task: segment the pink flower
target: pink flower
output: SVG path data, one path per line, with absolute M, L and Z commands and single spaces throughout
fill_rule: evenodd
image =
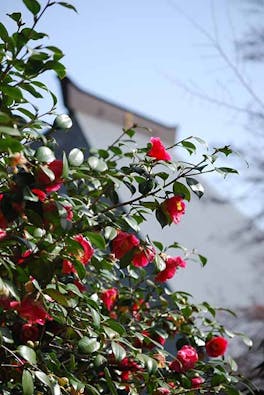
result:
M 13 303 L 13 308 L 19 312 L 17 313 L 21 316 L 20 317 L 28 321 L 29 324 L 35 324 L 44 325 L 46 321 L 47 320 L 51 320 L 53 319 L 47 312 L 44 308 L 40 301 L 35 301 L 35 300 L 29 297 L 25 297 L 19 304 L 19 302 Z
M 22 326 L 21 331 L 20 337 L 23 342 L 26 342 L 30 340 L 34 342 L 35 341 L 39 339 L 39 334 L 40 336 L 39 329 L 36 325 L 32 325 L 32 324 L 27 323 Z
M 155 280 L 157 282 L 164 282 L 172 278 L 175 274 L 178 267 L 186 268 L 186 263 L 180 256 L 174 257 L 167 256 L 166 260 L 165 261 L 166 266 L 165 269 L 160 272 L 156 275 Z
M 165 214 L 170 220 L 171 222 L 175 223 L 179 223 L 182 216 L 185 212 L 185 204 L 181 196 L 174 196 L 164 201 L 161 205 L 162 210 Z
M 115 288 L 111 288 L 106 290 L 101 293 L 100 297 L 104 304 L 107 310 L 110 311 L 113 307 L 118 297 L 118 290 Z
M 118 259 L 122 258 L 125 254 L 135 247 L 139 245 L 140 242 L 138 238 L 134 235 L 126 232 L 120 231 L 119 231 L 117 235 L 112 242 L 112 251 L 117 259 Z
M 202 377 L 198 376 L 191 379 L 192 388 L 194 389 L 197 389 L 201 387 L 201 386 L 204 382 L 204 379 Z
M 156 253 L 156 252 L 154 248 L 155 247 L 149 246 L 144 249 L 139 249 L 139 251 L 135 253 L 133 257 L 132 262 L 135 267 L 144 267 L 154 260 Z
M 30 190 L 32 191 L 32 193 L 36 195 L 39 199 L 39 201 L 43 202 L 46 198 L 46 196 L 47 196 L 45 192 L 39 189 L 35 188 L 34 188 Z
M 5 238 L 7 234 L 6 231 L 0 228 L 0 240 L 4 239 Z
M 191 346 L 187 345 L 185 345 L 177 352 L 176 359 L 170 363 L 169 368 L 173 371 L 177 372 L 178 373 L 183 373 L 189 370 L 194 368 L 195 365 L 198 360 L 198 355 L 195 348 Z
M 224 355 L 228 345 L 228 341 L 224 338 L 219 336 L 220 337 L 215 337 L 208 341 L 205 346 L 206 350 L 207 353 L 209 357 L 216 357 Z
M 159 137 L 151 137 L 150 142 L 152 146 L 148 152 L 147 151 L 147 155 L 156 159 L 156 160 L 160 160 L 169 161 L 172 159 L 171 156 L 166 150 L 164 146 Z
M 94 250 L 91 245 L 89 241 L 82 235 L 76 235 L 74 238 L 75 241 L 79 243 L 81 248 L 80 248 L 78 253 L 73 255 L 84 265 L 86 265 L 91 259 L 94 253 Z
M 45 189 L 46 192 L 54 192 L 58 190 L 59 190 L 63 183 L 62 175 L 63 171 L 63 161 L 61 160 L 55 160 L 47 164 L 47 168 L 53 172 L 54 176 L 54 180 L 51 180 L 47 174 L 41 169 L 39 169 L 39 171 L 37 175 L 37 181 L 40 186 Z

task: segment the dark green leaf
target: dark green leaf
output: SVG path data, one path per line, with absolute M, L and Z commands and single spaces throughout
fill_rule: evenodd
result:
M 8 32 L 5 27 L 1 22 L 0 25 L 0 38 L 4 41 L 2 42 L 7 42 L 9 38 Z
M 153 179 L 148 179 L 144 181 L 140 183 L 139 183 L 138 187 L 139 191 L 142 195 L 146 195 L 155 187 L 155 183 Z
M 21 18 L 22 16 L 20 12 L 15 12 L 11 14 L 7 14 L 8 16 L 16 22 L 21 22 Z
M 221 172 L 228 173 L 239 174 L 237 170 L 232 168 L 224 167 L 218 167 L 217 169 L 221 171 Z
M 36 355 L 35 351 L 31 348 L 25 345 L 22 345 L 18 347 L 18 351 L 19 353 L 22 357 L 23 358 L 30 363 L 34 365 L 36 364 Z
M 161 207 L 158 207 L 155 212 L 156 217 L 162 228 L 163 228 L 167 225 L 169 224 L 168 218 L 167 217 L 162 210 Z
M 24 369 L 23 371 L 22 380 L 23 395 L 33 395 L 34 391 L 34 387 L 33 380 L 31 373 L 29 370 Z
M 100 392 L 97 391 L 97 389 L 89 384 L 86 384 L 86 390 L 88 391 L 87 394 L 90 395 L 100 395 Z
M 107 326 L 108 326 L 113 330 L 119 334 L 120 336 L 124 336 L 126 334 L 126 330 L 125 329 L 121 324 L 114 320 L 110 319 L 109 318 L 106 322 Z
M 203 267 L 205 266 L 207 262 L 207 258 L 202 255 L 198 254 L 199 259 Z
M 118 393 L 114 384 L 112 380 L 111 375 L 108 368 L 106 366 L 104 370 L 105 375 L 109 390 L 111 395 L 118 395 Z
M 34 15 L 35 15 L 40 11 L 41 7 L 39 3 L 37 2 L 39 1 L 33 0 L 23 0 L 23 2 L 30 12 Z
M 0 89 L 5 95 L 10 97 L 11 98 L 15 100 L 20 101 L 23 99 L 23 96 L 19 88 L 12 86 L 8 85 L 4 85 L 0 87 Z
M 182 141 L 182 146 L 187 149 L 187 151 L 191 154 L 195 152 L 196 150 L 196 146 L 192 143 L 188 141 Z
M 71 4 L 64 2 L 59 2 L 56 4 L 59 4 L 64 7 L 72 10 L 76 12 L 77 14 L 77 9 Z
M 196 195 L 200 198 L 203 196 L 204 192 L 204 188 L 201 183 L 200 183 L 196 180 L 192 178 L 188 177 L 186 177 L 186 181 L 189 186 Z
M 106 246 L 105 241 L 103 237 L 100 233 L 91 232 L 87 232 L 86 235 L 94 246 L 102 250 L 106 249 Z
M 1 133 L 11 136 L 21 136 L 21 134 L 19 130 L 17 129 L 6 126 L 0 126 L 0 133 Z
M 175 195 L 177 195 L 182 196 L 184 200 L 190 201 L 191 197 L 189 189 L 183 184 L 177 181 L 173 183 L 173 191 Z
M 100 342 L 95 338 L 91 338 L 84 336 L 83 339 L 82 337 L 78 343 L 78 347 L 80 351 L 81 352 L 85 354 L 89 354 L 99 350 L 100 348 Z
M 126 352 L 124 348 L 116 342 L 112 341 L 111 344 L 112 350 L 116 360 L 119 362 L 120 361 L 126 357 Z
M 224 153 L 226 157 L 227 156 L 229 155 L 233 152 L 232 149 L 231 150 L 230 145 L 227 145 L 222 148 L 218 148 L 215 150 L 223 153 Z
M 51 387 L 51 383 L 50 379 L 44 372 L 40 371 L 35 371 L 35 376 L 44 384 L 49 387 Z
M 19 141 L 11 137 L 7 136 L 6 137 L 1 139 L 0 148 L 0 152 L 8 152 L 9 150 L 13 153 L 19 152 L 23 150 L 24 147 L 23 146 Z

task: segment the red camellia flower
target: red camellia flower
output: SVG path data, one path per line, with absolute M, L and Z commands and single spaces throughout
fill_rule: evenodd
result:
M 32 324 L 27 323 L 22 326 L 21 331 L 20 337 L 23 342 L 26 342 L 30 340 L 34 342 L 35 341 L 39 339 L 39 334 L 40 336 L 39 329 L 36 325 L 32 325 Z
M 76 273 L 76 270 L 73 265 L 69 260 L 63 260 L 62 267 L 62 272 L 63 274 L 67 274 Z
M 206 349 L 207 355 L 210 357 L 216 357 L 224 355 L 228 345 L 228 341 L 224 338 L 219 336 L 220 337 L 214 337 L 206 343 L 205 347 Z
M 7 233 L 6 232 L 5 230 L 1 229 L 0 230 L 0 240 L 1 240 L 5 238 Z
M 74 254 L 79 261 L 84 265 L 86 265 L 91 259 L 94 253 L 94 250 L 91 245 L 89 241 L 82 235 L 76 235 L 74 238 L 74 240 L 80 244 L 81 248 L 79 249 L 79 253 L 75 254 Z
M 159 137 L 151 137 L 150 142 L 152 146 L 148 152 L 147 151 L 147 155 L 156 159 L 157 160 L 169 161 L 172 159 L 171 156 L 166 150 L 164 146 Z
M 135 253 L 133 257 L 132 262 L 135 267 L 144 267 L 146 266 L 154 260 L 156 253 L 155 249 L 151 246 L 149 246 L 144 249 L 140 249 L 139 251 Z
M 202 377 L 198 376 L 191 379 L 192 388 L 194 389 L 197 389 L 201 387 L 201 386 L 204 382 L 204 379 Z
M 73 215 L 72 206 L 70 205 L 65 205 L 63 206 L 67 213 L 66 219 L 69 221 L 72 221 L 73 217 Z
M 117 235 L 112 242 L 112 251 L 117 259 L 118 259 L 122 258 L 125 254 L 135 247 L 139 245 L 140 242 L 138 238 L 134 235 L 126 232 L 120 231 L 119 231 Z
M 104 304 L 107 310 L 110 311 L 113 307 L 118 297 L 118 290 L 115 288 L 111 288 L 106 290 L 101 293 L 100 297 Z
M 180 256 L 174 257 L 167 256 L 166 260 L 165 261 L 166 266 L 165 269 L 160 272 L 156 275 L 155 280 L 157 282 L 164 282 L 172 278 L 175 274 L 178 267 L 186 268 L 186 263 Z
M 27 258 L 31 256 L 32 254 L 32 250 L 26 250 L 19 258 L 17 262 L 19 264 L 23 264 Z
M 47 312 L 44 308 L 40 301 L 35 301 L 35 300 L 29 297 L 25 297 L 21 302 L 22 303 L 16 302 L 14 302 L 12 306 L 15 310 L 17 310 L 20 317 L 28 321 L 29 324 L 35 324 L 44 325 L 47 320 L 51 320 L 53 319 Z
M 62 175 L 63 171 L 63 161 L 61 160 L 55 160 L 47 164 L 47 168 L 52 171 L 54 175 L 54 179 L 52 181 L 45 172 L 41 169 L 39 171 L 37 175 L 37 181 L 40 186 L 44 188 L 46 192 L 54 192 L 59 190 L 63 183 Z
M 185 345 L 177 352 L 176 359 L 170 363 L 169 368 L 173 371 L 177 372 L 178 373 L 183 373 L 189 370 L 194 368 L 195 365 L 198 360 L 198 356 L 197 352 L 195 348 L 189 345 Z
M 43 202 L 46 198 L 46 196 L 47 196 L 45 192 L 39 189 L 35 188 L 34 188 L 30 190 L 32 191 L 32 193 L 36 195 L 39 199 L 39 201 Z
M 179 223 L 182 216 L 185 212 L 185 204 L 181 196 L 174 196 L 170 198 L 165 200 L 161 205 L 162 210 L 165 214 L 170 220 L 171 222 L 175 223 Z

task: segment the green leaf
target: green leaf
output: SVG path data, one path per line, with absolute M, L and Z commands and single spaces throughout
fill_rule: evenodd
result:
M 11 120 L 11 119 L 8 114 L 4 113 L 5 112 L 0 112 L 0 124 L 8 124 Z
M 222 148 L 218 148 L 215 150 L 223 153 L 224 153 L 226 157 L 227 156 L 229 155 L 233 152 L 232 149 L 230 149 L 230 145 L 227 145 Z
M 32 376 L 30 371 L 25 369 L 23 371 L 22 377 L 22 381 L 23 395 L 33 395 L 34 391 L 34 385 Z
M 4 42 L 8 42 L 9 38 L 8 32 L 5 27 L 1 22 L 0 25 L 0 37 L 3 41 Z
M 62 176 L 63 178 L 67 178 L 69 174 L 69 167 L 67 157 L 65 152 L 63 152 L 63 167 Z
M 100 395 L 100 392 L 97 391 L 97 389 L 89 384 L 86 384 L 86 388 L 88 392 L 87 391 L 88 395 Z
M 205 256 L 198 254 L 199 259 L 203 267 L 207 264 L 207 258 Z
M 8 152 L 9 150 L 13 153 L 19 152 L 23 150 L 24 148 L 22 144 L 17 140 L 11 137 L 7 136 L 6 137 L 1 139 L 0 150 L 0 152 Z
M 22 14 L 19 12 L 15 12 L 11 14 L 7 14 L 8 16 L 16 22 L 21 22 Z
M 106 366 L 104 370 L 105 375 L 109 390 L 111 395 L 118 395 L 118 393 L 114 384 L 110 373 L 108 368 Z
M 23 0 L 23 2 L 29 11 L 34 15 L 35 15 L 40 11 L 41 7 L 39 3 L 37 2 L 39 1 L 33 0 Z
M 68 307 L 70 306 L 70 302 L 65 295 L 62 294 L 57 290 L 51 288 L 47 288 L 44 293 L 48 295 L 58 303 L 63 306 Z
M 110 319 L 109 318 L 106 322 L 106 325 L 110 327 L 110 328 L 116 332 L 121 336 L 124 336 L 126 334 L 126 330 L 125 329 L 121 324 L 114 320 Z
M 242 340 L 250 349 L 253 345 L 253 343 L 252 339 L 251 339 L 247 336 L 243 334 L 242 336 Z
M 48 147 L 46 146 L 42 146 L 38 148 L 35 155 L 37 160 L 41 162 L 45 162 L 49 163 L 56 159 L 54 154 L 52 150 Z
M 81 353 L 88 354 L 98 351 L 100 348 L 100 342 L 95 338 L 91 338 L 84 336 L 83 339 L 82 337 L 78 343 L 78 347 Z
M 169 222 L 169 221 L 167 217 L 162 210 L 161 207 L 158 207 L 155 212 L 156 219 L 157 219 L 163 229 L 167 224 L 168 226 Z
M 51 387 L 51 381 L 50 379 L 44 372 L 40 371 L 35 371 L 35 375 L 38 379 L 39 380 L 44 384 L 49 387 Z
M 149 374 L 155 374 L 158 368 L 157 361 L 154 359 L 144 354 L 142 354 L 138 356 L 138 359 L 142 361 L 143 362 L 145 367 Z
M 76 8 L 71 4 L 64 2 L 57 2 L 57 4 L 59 4 L 64 7 L 72 10 L 76 12 L 77 13 L 78 13 Z
M 190 202 L 191 196 L 189 189 L 183 184 L 177 181 L 173 183 L 173 191 L 175 195 L 179 195 L 183 197 L 182 198 Z
M 99 314 L 95 309 L 90 306 L 89 308 L 93 319 L 93 323 L 96 328 L 100 328 L 101 319 Z
M 182 141 L 182 146 L 187 149 L 187 150 L 190 154 L 190 155 L 196 151 L 196 146 L 192 143 L 188 141 Z
M 126 352 L 124 348 L 116 342 L 112 341 L 111 344 L 112 350 L 115 357 L 115 358 L 118 362 L 122 360 L 126 357 Z
M 114 228 L 110 226 L 108 226 L 104 229 L 105 237 L 108 240 L 113 240 L 117 235 L 117 230 Z
M 27 361 L 33 365 L 37 364 L 36 363 L 36 355 L 35 351 L 31 348 L 25 345 L 21 345 L 18 347 L 18 351 L 21 356 Z
M 2 85 L 0 88 L 0 89 L 4 94 L 4 95 L 8 96 L 17 101 L 19 101 L 23 100 L 23 96 L 21 90 L 18 88 L 13 86 L 7 85 Z
M 11 136 L 17 136 L 21 137 L 21 134 L 19 130 L 15 128 L 13 128 L 6 126 L 0 126 L 0 133 L 5 134 Z
M 61 392 L 60 387 L 58 383 L 52 383 L 51 387 L 51 391 L 52 395 L 61 395 Z
M 105 240 L 104 239 L 102 235 L 98 233 L 92 232 L 87 232 L 86 235 L 89 239 L 92 244 L 93 245 L 102 250 L 105 250 L 106 248 Z
M 204 188 L 201 183 L 200 183 L 196 180 L 194 178 L 186 177 L 186 181 L 189 186 L 196 195 L 200 198 L 203 196 L 204 192 Z
M 219 170 L 224 173 L 226 173 L 239 174 L 237 170 L 232 168 L 226 167 L 218 167 L 217 170 Z

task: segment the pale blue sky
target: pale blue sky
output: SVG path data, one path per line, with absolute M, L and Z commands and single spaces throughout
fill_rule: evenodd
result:
M 217 37 L 226 54 L 236 63 L 236 59 L 233 44 L 247 29 L 249 19 L 244 0 L 135 0 L 131 1 L 117 0 L 74 0 L 73 3 L 79 11 L 79 15 L 59 6 L 52 7 L 43 19 L 39 28 L 50 35 L 50 43 L 59 46 L 65 53 L 64 63 L 67 67 L 68 75 L 77 85 L 98 95 L 157 119 L 169 125 L 180 125 L 180 136 L 195 135 L 206 138 L 210 142 L 220 141 L 225 144 L 235 140 L 239 142 L 244 134 L 245 119 L 235 112 L 207 103 L 188 93 L 179 86 L 178 82 L 192 86 L 199 92 L 242 107 L 250 102 L 250 98 L 210 42 L 208 38 L 182 14 L 185 13 L 210 34 Z M 264 77 L 259 66 L 249 67 L 239 63 L 238 68 L 244 76 L 245 70 L 255 91 L 263 95 Z M 12 0 L 1 3 L 2 13 L 16 11 L 23 9 L 22 0 Z M 51 88 L 56 87 L 53 77 L 46 80 Z M 178 6 L 183 12 L 178 11 Z

